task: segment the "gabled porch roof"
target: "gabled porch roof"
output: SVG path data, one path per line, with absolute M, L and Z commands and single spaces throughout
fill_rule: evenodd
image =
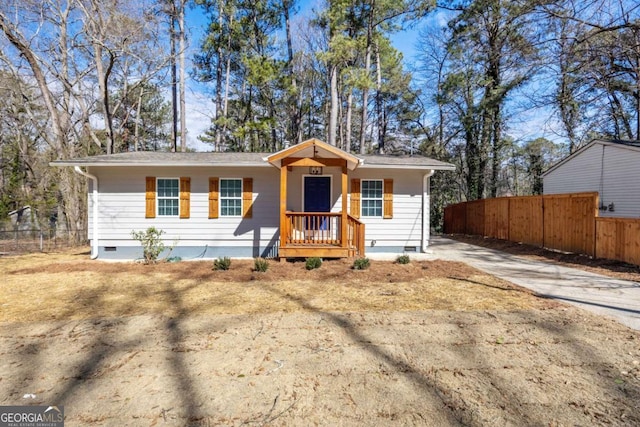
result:
M 363 163 L 363 160 L 334 146 L 332 146 L 320 140 L 313 138 L 275 153 L 263 158 L 267 162 L 280 169 L 283 165 L 290 166 L 336 166 L 345 162 L 348 169 L 353 170 Z

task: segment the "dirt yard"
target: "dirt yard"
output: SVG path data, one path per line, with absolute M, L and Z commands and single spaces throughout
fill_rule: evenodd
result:
M 640 334 L 609 319 L 545 299 L 459 263 L 414 261 L 409 266 L 374 260 L 369 271 L 353 271 L 349 261 L 325 262 L 319 270 L 306 271 L 303 263 L 271 263 L 267 273 L 252 272 L 252 261 L 234 261 L 229 272 L 212 271 L 210 262 L 186 262 L 148 266 L 138 264 L 89 261 L 86 252 L 0 257 L 0 405 L 27 404 L 64 404 L 68 425 L 202 426 L 225 425 L 550 425 L 640 425 Z

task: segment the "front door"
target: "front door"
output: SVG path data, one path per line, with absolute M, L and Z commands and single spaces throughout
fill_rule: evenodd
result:
M 328 176 L 308 176 L 304 178 L 304 212 L 330 212 L 331 208 L 331 178 Z M 328 224 L 327 217 L 313 217 L 308 219 L 307 229 L 316 230 L 326 230 Z
M 308 176 L 304 178 L 304 212 L 329 212 L 331 207 L 330 204 L 330 189 L 331 179 L 327 176 Z

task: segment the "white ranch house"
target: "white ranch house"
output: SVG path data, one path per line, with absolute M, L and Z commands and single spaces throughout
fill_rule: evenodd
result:
M 544 194 L 557 194 L 587 192 L 599 192 L 599 217 L 610 217 L 640 218 L 640 141 L 618 141 L 594 140 L 557 163 L 547 170 L 543 175 Z
M 219 257 L 345 257 L 362 256 L 370 252 L 401 253 L 425 251 L 429 243 L 430 177 L 437 170 L 454 170 L 453 165 L 424 157 L 406 157 L 375 155 L 353 155 L 314 138 L 276 153 L 190 153 L 132 152 L 51 162 L 53 166 L 70 166 L 89 178 L 89 237 L 92 247 L 92 258 L 109 259 L 135 259 L 143 256 L 140 243 L 132 239 L 131 232 L 155 227 L 164 231 L 163 239 L 168 246 L 177 243 L 171 255 L 185 259 L 213 259 Z

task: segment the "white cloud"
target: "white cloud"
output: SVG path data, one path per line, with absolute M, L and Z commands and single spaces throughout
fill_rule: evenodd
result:
M 212 118 L 215 116 L 215 107 L 210 97 L 204 92 L 202 88 L 195 88 L 189 87 L 186 92 L 186 96 L 185 103 L 187 135 L 187 146 L 197 151 L 211 151 L 212 147 L 199 141 L 197 137 L 202 134 L 210 127 Z M 195 84 L 196 87 L 200 85 Z

